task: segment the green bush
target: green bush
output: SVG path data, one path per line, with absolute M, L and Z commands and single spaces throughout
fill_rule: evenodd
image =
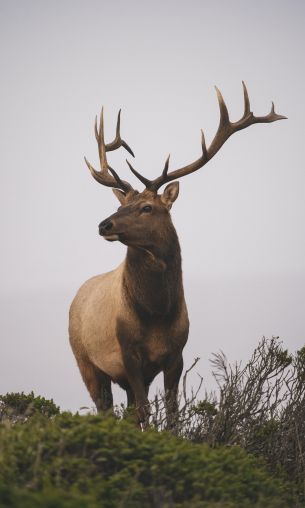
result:
M 37 413 L 26 421 L 13 424 L 6 420 L 0 426 L 0 508 L 98 508 L 144 508 L 168 508 L 172 507 L 187 508 L 230 508 L 265 507 L 284 508 L 296 505 L 287 483 L 271 475 L 262 462 L 238 446 L 212 448 L 205 444 L 195 444 L 185 439 L 177 438 L 168 432 L 157 432 L 153 430 L 143 433 L 130 422 L 111 418 L 104 419 L 99 416 L 62 414 L 50 419 Z
M 45 416 L 50 417 L 59 414 L 60 408 L 54 404 L 53 400 L 48 400 L 40 396 L 35 397 L 33 391 L 27 395 L 23 392 L 19 393 L 8 393 L 5 395 L 0 395 L 0 420 L 7 419 L 15 421 L 20 420 L 24 420 L 33 415 L 39 413 Z

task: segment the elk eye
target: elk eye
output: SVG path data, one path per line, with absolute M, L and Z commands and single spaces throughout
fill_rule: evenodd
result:
M 152 206 L 148 205 L 146 205 L 142 208 L 142 212 L 147 213 L 151 212 L 152 210 Z

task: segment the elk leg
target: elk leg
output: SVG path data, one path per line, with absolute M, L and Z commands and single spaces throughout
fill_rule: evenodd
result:
M 172 363 L 172 360 L 168 366 L 164 370 L 164 378 L 165 400 L 167 423 L 167 428 L 174 428 L 177 417 L 178 411 L 178 388 L 181 375 L 183 368 L 183 359 L 180 354 Z
M 135 405 L 135 397 L 133 392 L 131 388 L 130 387 L 126 389 L 127 397 L 127 406 L 130 407 Z M 146 396 L 148 396 L 149 389 L 149 385 L 145 385 L 145 388 Z
M 130 410 L 130 408 L 136 409 L 136 400 L 133 391 L 129 386 L 127 389 L 126 387 L 127 399 L 127 406 Z M 131 413 L 134 417 L 136 425 L 141 429 L 141 422 L 142 422 L 137 410 L 137 414 L 135 414 L 133 410 Z M 150 385 L 145 385 L 145 388 L 146 396 L 148 396 L 149 386 Z M 146 419 L 147 420 L 147 424 L 145 428 L 147 428 L 148 424 L 148 420 L 149 414 Z
M 131 416 L 135 423 L 138 428 L 141 429 L 140 421 L 139 420 L 138 416 L 135 411 L 135 406 L 136 406 L 134 393 L 130 386 L 129 385 L 126 389 L 127 399 L 127 412 L 128 416 Z
M 127 397 L 127 407 L 130 407 L 135 405 L 135 399 L 134 394 L 131 388 L 130 387 L 126 389 Z
M 147 428 L 149 416 L 149 403 L 147 395 L 148 391 L 143 378 L 141 354 L 135 340 L 131 335 L 130 326 L 122 320 L 118 320 L 117 327 L 117 334 L 121 348 L 122 356 L 128 382 L 130 390 L 133 395 L 129 395 L 129 400 L 135 403 L 139 422 L 142 423 L 144 428 Z M 128 396 L 128 390 L 127 392 L 127 398 Z
M 98 412 L 108 411 L 112 408 L 113 404 L 113 400 L 111 386 L 111 378 L 88 360 L 83 358 L 78 358 L 78 364 L 82 377 L 91 397 L 95 404 Z
M 128 401 L 128 405 L 135 405 L 137 413 L 139 423 L 142 423 L 144 428 L 147 428 L 150 413 L 149 408 L 149 402 L 147 397 L 148 389 L 144 384 L 143 377 L 141 369 L 141 364 L 138 355 L 130 350 L 123 355 L 124 364 L 128 379 L 130 387 L 129 392 L 130 394 L 128 398 L 128 391 L 127 393 Z
M 111 378 L 101 370 L 98 370 L 98 375 L 100 384 L 101 402 L 101 409 L 99 410 L 98 408 L 98 411 L 107 411 L 111 410 L 113 406 L 113 399 L 111 385 Z

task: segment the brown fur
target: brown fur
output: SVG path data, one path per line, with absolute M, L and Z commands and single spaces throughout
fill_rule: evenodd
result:
M 109 218 L 113 223 L 111 234 L 122 234 L 120 240 L 128 246 L 126 259 L 118 268 L 111 272 L 94 277 L 85 283 L 78 292 L 71 306 L 69 332 L 71 345 L 84 381 L 99 411 L 109 409 L 112 404 L 111 381 L 117 383 L 127 391 L 128 403 L 136 403 L 141 421 L 147 420 L 148 387 L 156 375 L 162 371 L 169 405 L 175 411 L 178 385 L 182 369 L 182 351 L 187 339 L 189 324 L 183 290 L 180 248 L 178 238 L 170 217 L 169 210 L 178 193 L 177 184 L 170 184 L 171 191 L 176 190 L 169 198 L 169 190 L 165 191 L 162 196 L 146 191 L 126 200 L 116 213 Z M 151 213 L 140 212 L 146 204 L 153 207 Z
M 140 194 L 127 182 L 122 180 L 108 164 L 106 153 L 122 147 L 133 155 L 132 150 L 120 136 L 120 111 L 117 118 L 116 136 L 111 143 L 105 144 L 103 110 L 100 118 L 99 126 L 95 122 L 95 134 L 98 145 L 101 171 L 96 171 L 85 158 L 86 163 L 94 179 L 103 185 L 111 187 L 122 205 L 117 212 L 100 224 L 100 234 L 110 241 L 118 240 L 128 246 L 127 256 L 123 264 L 113 271 L 90 279 L 81 287 L 72 304 L 70 312 L 70 342 L 85 383 L 99 411 L 109 409 L 112 404 L 111 381 L 119 383 L 127 392 L 128 404 L 136 403 L 140 419 L 147 423 L 148 393 L 149 384 L 159 372 L 163 371 L 168 413 L 175 413 L 177 408 L 177 390 L 183 364 L 182 351 L 187 339 L 189 323 L 183 291 L 180 249 L 178 239 L 170 218 L 169 211 L 179 192 L 179 183 L 171 181 L 199 170 L 215 155 L 231 135 L 256 123 L 269 123 L 286 118 L 275 113 L 273 104 L 269 115 L 257 117 L 251 112 L 247 88 L 243 82 L 244 102 L 244 115 L 235 123 L 230 122 L 228 111 L 220 91 L 216 88 L 220 111 L 219 126 L 210 146 L 206 147 L 204 135 L 202 131 L 202 154 L 198 159 L 182 168 L 169 172 L 169 156 L 161 176 L 151 181 L 139 173 L 127 162 L 132 172 L 147 188 Z M 167 182 L 171 182 L 161 196 L 156 193 Z

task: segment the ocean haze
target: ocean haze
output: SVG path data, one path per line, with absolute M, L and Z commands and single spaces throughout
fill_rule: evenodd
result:
M 92 406 L 68 343 L 67 323 L 69 306 L 79 286 L 91 276 L 113 269 L 123 260 L 126 248 L 117 242 L 109 244 L 98 236 L 98 223 L 115 211 L 118 205 L 113 193 L 93 180 L 83 160 L 84 155 L 97 167 L 97 149 L 93 131 L 94 116 L 105 106 L 106 140 L 110 141 L 114 134 L 117 111 L 122 107 L 122 135 L 135 152 L 134 167 L 149 178 L 159 176 L 169 151 L 171 155 L 170 169 L 175 169 L 196 159 L 200 154 L 200 128 L 204 130 L 209 145 L 217 129 L 219 114 L 214 84 L 222 91 L 233 122 L 240 117 L 243 109 L 242 80 L 247 83 L 253 112 L 257 115 L 268 114 L 273 99 L 277 112 L 289 118 L 269 125 L 256 125 L 234 135 L 207 166 L 181 180 L 179 198 L 173 207 L 172 216 L 181 242 L 185 288 L 191 323 L 190 337 L 184 355 L 187 368 L 196 356 L 202 359 L 196 367 L 209 389 L 214 386 L 208 359 L 221 348 L 232 361 L 246 360 L 262 336 L 279 336 L 291 353 L 304 345 L 305 274 L 303 137 L 304 43 L 305 3 L 298 1 L 248 1 L 130 2 L 82 1 L 46 2 L 1 0 L 0 4 L 1 104 L 0 126 L 1 134 L 1 325 L 0 392 L 30 390 L 54 399 L 62 408 L 75 410 L 82 406 Z M 122 149 L 109 155 L 110 164 L 136 187 L 142 188 L 128 170 L 125 159 L 129 155 Z M 124 400 L 123 391 L 115 388 L 116 402 Z M 152 388 L 152 392 L 163 385 L 160 375 Z M 198 382 L 195 371 L 189 380 L 194 386 Z

